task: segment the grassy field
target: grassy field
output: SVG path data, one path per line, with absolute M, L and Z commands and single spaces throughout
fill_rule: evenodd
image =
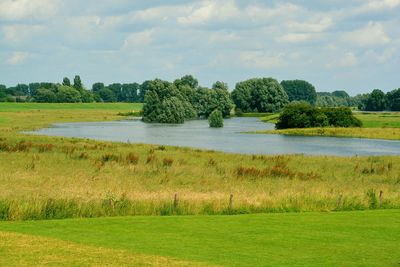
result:
M 363 128 L 313 128 L 293 129 L 271 130 L 255 132 L 257 133 L 266 134 L 280 134 L 289 135 L 312 136 L 324 136 L 341 137 L 364 138 L 379 139 L 396 140 L 400 140 L 400 113 L 391 112 L 377 113 L 360 113 L 355 113 L 356 117 L 361 120 L 363 124 Z M 277 114 L 273 115 L 269 115 L 262 118 L 263 121 L 268 122 L 275 123 L 278 116 Z
M 124 104 L 124 109 L 102 109 L 100 104 L 97 109 L 66 109 L 62 110 L 42 109 L 21 110 L 0 112 L 0 154 L 2 160 L 0 166 L 0 220 L 17 220 L 131 215 L 212 214 L 229 214 L 273 212 L 346 210 L 358 210 L 382 208 L 400 208 L 400 169 L 399 158 L 395 156 L 345 158 L 330 156 L 309 156 L 297 155 L 275 156 L 239 155 L 191 149 L 149 145 L 104 142 L 82 139 L 23 135 L 21 131 L 45 127 L 55 122 L 111 120 L 121 118 L 115 114 L 130 110 L 131 106 Z
M 25 262 L 36 265 L 53 263 L 69 265 L 105 265 L 109 263 L 120 265 L 151 265 L 174 266 L 180 265 L 195 266 L 200 264 L 219 266 L 398 266 L 400 259 L 400 251 L 398 246 L 400 238 L 400 210 L 387 211 L 318 213 L 264 214 L 254 215 L 225 216 L 181 216 L 159 217 L 127 217 L 17 222 L 0 222 L 0 254 L 0 265 Z M 37 242 L 41 242 L 41 246 L 37 246 Z

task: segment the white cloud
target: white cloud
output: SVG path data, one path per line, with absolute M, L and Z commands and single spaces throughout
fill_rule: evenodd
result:
M 356 56 L 351 52 L 346 52 L 343 56 L 331 62 L 326 64 L 326 68 L 345 67 L 352 67 L 357 65 L 358 64 L 358 60 Z
M 58 12 L 61 6 L 61 2 L 58 0 L 0 0 L 0 20 L 11 20 L 32 19 L 36 19 L 41 20 L 49 18 L 55 16 Z
M 391 39 L 386 33 L 384 27 L 381 23 L 377 22 L 369 22 L 367 26 L 361 29 L 351 32 L 346 33 L 343 37 L 343 42 L 348 43 L 363 47 L 383 45 L 389 43 Z
M 287 4 L 283 4 L 277 5 L 273 7 L 269 7 L 257 5 L 251 5 L 246 8 L 244 12 L 247 18 L 256 23 L 265 22 L 274 18 L 289 17 L 295 17 L 304 11 L 302 8 L 294 4 L 289 3 Z
M 298 32 L 309 32 L 318 33 L 323 32 L 330 28 L 333 24 L 333 22 L 332 18 L 328 16 L 325 16 L 321 18 L 314 18 L 313 21 L 309 21 L 299 22 L 297 21 L 293 22 L 291 21 L 286 24 L 287 28 L 291 31 Z
M 306 33 L 289 33 L 291 34 L 286 34 L 282 36 L 277 38 L 277 41 L 287 43 L 295 43 L 306 42 L 311 40 L 315 38 L 315 35 L 310 34 Z
M 153 40 L 153 37 L 154 29 L 150 29 L 139 32 L 132 33 L 127 36 L 125 40 L 122 48 L 125 50 L 133 50 L 142 47 L 142 46 L 151 44 Z
M 222 32 L 218 31 L 220 32 L 214 32 L 209 35 L 209 38 L 210 42 L 215 43 L 222 43 L 235 41 L 239 41 L 240 39 L 240 37 L 234 32 L 228 32 L 230 33 L 224 32 Z
M 269 69 L 282 66 L 284 61 L 283 60 L 283 54 L 266 54 L 265 52 L 257 51 L 244 51 L 246 52 L 241 52 L 239 56 L 240 61 L 246 65 L 248 67 L 252 68 Z
M 389 10 L 397 7 L 400 6 L 400 0 L 370 0 L 359 8 L 358 12 L 365 12 L 376 11 Z
M 4 26 L 1 28 L 3 35 L 3 36 L 2 40 L 7 43 L 12 45 L 21 44 L 33 38 L 37 38 L 39 34 L 45 31 L 46 27 L 42 25 L 22 25 L 16 24 L 14 25 L 8 25 Z
M 11 65 L 17 65 L 22 63 L 26 61 L 32 54 L 27 52 L 13 52 L 10 57 L 6 60 L 7 63 Z
M 189 12 L 185 16 L 181 16 L 177 18 L 178 23 L 185 25 L 205 24 L 210 21 L 225 21 L 232 18 L 240 16 L 240 11 L 233 0 L 218 0 L 214 1 L 208 0 L 210 1 L 204 1 L 199 4 L 192 5 Z

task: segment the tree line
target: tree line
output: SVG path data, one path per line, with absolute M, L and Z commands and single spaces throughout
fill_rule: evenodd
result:
M 146 93 L 151 89 L 154 98 L 156 84 L 164 83 L 164 87 L 171 89 L 170 94 L 179 99 L 182 105 L 190 104 L 190 112 L 201 117 L 208 117 L 212 110 L 222 98 L 228 97 L 235 106 L 238 114 L 245 112 L 275 112 L 280 110 L 289 103 L 295 101 L 305 101 L 316 107 L 356 107 L 361 110 L 368 111 L 400 111 L 400 88 L 386 93 L 376 88 L 370 93 L 357 95 L 352 97 L 344 90 L 339 90 L 331 92 L 317 92 L 312 84 L 303 80 L 286 80 L 279 82 L 272 78 L 256 78 L 238 82 L 232 92 L 228 93 L 228 86 L 222 82 L 217 82 L 212 86 L 213 92 L 207 88 L 199 86 L 197 79 L 190 75 L 185 76 L 172 82 L 162 81 L 158 79 L 145 81 L 141 84 L 137 83 L 114 83 L 107 85 L 100 82 L 94 83 L 90 89 L 84 88 L 80 76 L 76 75 L 72 82 L 66 77 L 59 83 L 41 82 L 17 85 L 12 87 L 7 87 L 0 84 L 0 102 L 145 102 Z M 160 103 L 164 101 L 164 105 L 172 105 L 168 96 L 165 102 L 164 95 L 161 95 Z M 225 117 L 227 110 L 230 105 L 226 104 L 222 112 Z M 222 95 L 220 89 L 225 90 Z
M 146 82 L 141 85 L 137 83 L 115 83 L 107 85 L 107 86 L 102 83 L 93 83 L 91 90 L 84 87 L 79 75 L 76 75 L 72 82 L 66 76 L 61 83 L 39 82 L 24 84 L 19 84 L 12 87 L 8 87 L 0 84 L 0 102 L 29 102 L 52 103 L 77 103 L 82 102 L 86 103 L 95 102 L 143 102 L 146 88 Z

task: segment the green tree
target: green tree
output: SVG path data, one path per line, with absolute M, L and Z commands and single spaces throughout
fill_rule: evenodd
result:
M 385 93 L 378 89 L 374 89 L 366 101 L 365 108 L 366 111 L 381 111 L 385 110 L 387 106 L 386 103 Z
M 157 120 L 157 122 L 162 123 L 170 123 L 179 124 L 184 123 L 185 119 L 185 108 L 182 103 L 182 101 L 177 97 L 173 96 L 167 98 L 162 101 L 161 108 L 162 112 L 158 115 Z
M 212 89 L 217 90 L 215 89 L 220 89 L 228 91 L 228 87 L 227 83 L 221 82 L 222 81 L 218 81 L 216 82 L 212 85 Z
M 83 87 L 80 76 L 79 75 L 75 75 L 74 79 L 74 83 L 73 86 L 75 89 L 79 91 L 79 90 L 83 88 Z
M 91 103 L 95 101 L 95 97 L 93 93 L 93 92 L 83 89 L 80 91 L 81 97 L 81 101 L 84 103 Z
M 183 123 L 185 119 L 190 119 L 196 117 L 197 115 L 191 104 L 186 99 L 176 87 L 175 84 L 158 79 L 148 82 L 146 92 L 143 110 L 143 121 L 148 122 L 175 123 Z
M 288 96 L 290 102 L 291 101 L 306 101 L 311 104 L 314 105 L 317 99 L 317 96 L 316 91 L 314 86 L 308 82 L 303 80 L 286 80 L 281 82 L 281 84 Z
M 45 103 L 52 103 L 57 102 L 57 97 L 55 93 L 51 90 L 42 88 L 37 90 L 33 99 L 34 102 Z
M 350 108 L 346 107 L 339 107 L 337 108 L 323 108 L 321 111 L 326 115 L 328 119 L 329 125 L 337 127 L 361 127 L 362 125 L 361 121 L 355 117 L 354 117 L 352 112 Z
M 117 101 L 117 97 L 115 96 L 114 92 L 107 87 L 105 87 L 98 91 L 98 95 L 99 95 L 103 102 L 115 102 Z
M 121 101 L 126 102 L 139 102 L 139 98 L 138 93 L 140 86 L 139 84 L 135 83 L 130 83 L 128 84 L 123 84 L 122 86 L 120 96 L 121 94 Z
M 58 88 L 58 92 L 56 93 L 57 101 L 57 102 L 62 103 L 74 103 L 81 102 L 81 95 L 79 91 L 74 88 L 62 85 L 61 84 Z
M 209 126 L 213 128 L 219 128 L 223 127 L 224 123 L 223 122 L 223 117 L 222 112 L 218 110 L 214 110 L 210 115 L 208 119 L 209 123 Z
M 16 96 L 25 96 L 29 95 L 29 86 L 25 84 L 17 84 L 17 87 L 16 85 L 15 90 L 13 95 Z
M 388 105 L 388 109 L 392 111 L 400 111 L 400 88 L 398 89 L 392 90 L 392 91 L 387 93 L 386 96 L 387 103 Z
M 275 79 L 271 78 L 256 78 L 248 80 L 237 83 L 235 89 L 232 93 L 232 97 L 237 109 L 239 109 L 245 112 L 274 112 L 278 111 L 284 107 L 288 102 L 288 97 L 286 93 L 282 87 Z
M 239 82 L 241 83 L 236 84 L 235 90 L 233 91 L 231 95 L 237 111 L 239 110 L 242 112 L 252 112 L 253 110 L 251 104 L 251 98 L 252 98 L 251 94 L 251 90 L 247 85 L 249 84 L 244 82 Z
M 180 78 L 181 79 L 177 79 L 174 81 L 174 85 L 179 89 L 182 86 L 188 86 L 193 89 L 196 89 L 198 86 L 198 80 L 191 75 L 186 75 Z
M 40 83 L 36 83 L 38 82 L 34 83 L 30 83 L 29 86 L 29 95 L 32 97 L 34 97 L 36 93 L 37 90 L 40 89 Z
M 104 84 L 105 83 L 96 82 L 98 83 L 94 83 L 92 86 L 92 90 L 94 93 L 98 93 L 99 91 L 105 87 Z
M 118 101 L 122 102 L 123 100 L 121 98 L 122 84 L 118 83 L 114 83 L 107 86 L 107 88 L 111 90 L 114 94 L 116 98 L 116 101 Z
M 319 109 L 312 106 L 307 102 L 293 102 L 286 106 L 281 113 L 278 120 L 276 124 L 276 129 L 297 128 L 322 127 L 330 125 L 327 116 Z
M 62 85 L 67 86 L 71 86 L 71 83 L 69 78 L 68 77 L 64 77 L 63 80 Z
M 254 82 L 254 86 L 251 93 L 252 98 L 251 103 L 254 111 L 261 112 L 276 112 L 282 109 L 288 102 L 288 97 L 286 93 L 283 89 L 281 85 L 274 79 L 270 78 L 264 78 L 260 79 L 256 79 Z
M 349 107 L 333 108 L 323 108 L 323 109 L 312 106 L 307 102 L 293 102 L 284 108 L 278 119 L 276 126 L 277 129 L 296 128 L 323 127 L 327 126 L 342 127 L 361 127 L 361 121 L 354 117 Z
M 342 90 L 335 90 L 337 91 L 333 91 L 332 94 L 334 96 L 341 98 L 350 98 L 350 97 L 346 91 Z
M 138 101 L 141 102 L 145 102 L 145 96 L 150 87 L 150 85 L 152 81 L 148 80 L 146 81 L 145 81 L 140 85 L 139 96 Z
M 4 85 L 0 84 L 0 102 L 6 102 L 7 98 L 6 89 L 8 88 Z

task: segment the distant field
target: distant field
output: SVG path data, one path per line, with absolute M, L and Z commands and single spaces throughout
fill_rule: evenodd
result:
M 400 261 L 399 241 L 400 237 L 400 210 L 386 210 L 384 211 L 313 213 L 270 214 L 230 216 L 130 217 L 17 222 L 0 222 L 0 255 L 0 266 L 22 261 L 31 266 L 43 262 L 49 250 L 53 252 L 53 264 L 58 258 L 67 265 L 73 263 L 77 265 L 85 263 L 116 263 L 126 266 L 130 259 L 132 264 L 165 265 L 170 266 L 199 264 L 229 266 L 397 266 Z M 6 232 L 15 232 L 25 234 L 12 236 Z M 38 246 L 35 240 L 40 242 L 42 246 Z M 48 263 L 52 261 L 47 258 Z
M 141 110 L 143 105 L 142 103 L 0 103 L 0 112 L 14 111 L 35 110 L 107 110 L 124 111 Z
M 371 113 L 367 113 L 363 112 L 365 113 L 355 113 L 355 116 L 360 119 L 363 123 L 363 128 L 400 128 L 400 112 L 389 112 Z

